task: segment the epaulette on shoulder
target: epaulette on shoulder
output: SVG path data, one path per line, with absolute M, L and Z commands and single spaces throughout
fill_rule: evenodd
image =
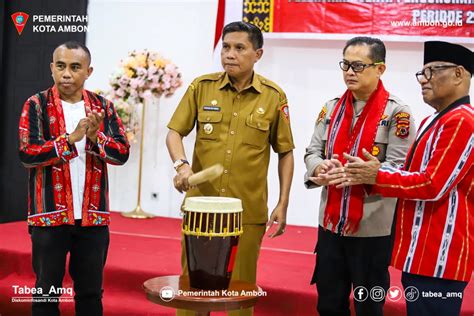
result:
M 406 103 L 404 102 L 398 97 L 392 94 L 389 94 L 389 98 L 388 98 L 389 100 L 394 102 L 400 105 L 406 105 Z
M 195 84 L 197 84 L 202 81 L 216 81 L 220 79 L 221 77 L 225 75 L 225 73 L 223 72 L 215 72 L 217 73 L 212 73 L 203 75 L 196 78 L 193 82 Z
M 326 104 L 332 108 L 334 106 L 335 106 L 342 96 L 341 94 L 340 96 L 338 96 L 328 100 L 326 103 Z
M 225 74 L 224 72 L 215 72 L 217 73 L 212 73 L 203 75 L 196 78 L 193 81 L 190 85 L 190 88 L 193 89 L 201 82 L 206 81 L 216 81 L 222 78 Z
M 280 95 L 280 96 L 284 96 L 285 94 L 283 90 L 281 89 L 279 85 L 272 81 L 264 77 L 259 75 L 259 79 L 262 85 L 268 86 L 269 87 L 277 91 Z

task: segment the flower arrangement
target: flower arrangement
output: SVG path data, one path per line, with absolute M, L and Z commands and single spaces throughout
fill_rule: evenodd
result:
M 136 106 L 133 105 L 126 102 L 122 99 L 116 99 L 114 102 L 114 106 L 117 113 L 120 118 L 125 129 L 125 132 L 127 136 L 128 141 L 132 143 L 136 143 L 137 141 L 136 136 L 140 130 L 139 125 L 138 117 L 136 109 Z
M 128 57 L 120 62 L 119 66 L 111 76 L 110 81 L 111 90 L 107 93 L 107 97 L 113 101 L 117 112 L 126 130 L 127 135 L 129 142 L 136 142 L 136 136 L 139 131 L 139 124 L 137 112 L 137 107 L 147 99 L 152 97 L 159 98 L 164 95 L 166 97 L 170 97 L 182 84 L 181 74 L 178 70 L 177 66 L 157 53 L 145 50 L 143 51 L 133 51 L 128 54 Z
M 178 70 L 177 66 L 165 59 L 159 54 L 155 52 L 150 52 L 145 50 L 140 52 L 133 51 L 129 53 L 128 57 L 120 63 L 119 67 L 112 75 L 110 82 L 112 89 L 110 94 L 113 99 L 121 99 L 129 103 L 134 104 L 143 103 L 146 98 L 153 97 L 159 98 L 163 95 L 169 98 L 182 84 L 181 74 Z
M 124 127 L 127 138 L 129 142 L 137 143 L 136 136 L 140 129 L 138 121 L 138 117 L 135 105 L 127 103 L 122 99 L 113 99 L 110 95 L 103 91 L 97 88 L 94 92 L 106 98 L 106 99 L 113 100 L 114 107 Z

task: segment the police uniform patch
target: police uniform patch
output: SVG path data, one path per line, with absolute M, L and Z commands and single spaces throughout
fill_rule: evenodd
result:
M 327 113 L 327 109 L 326 105 L 324 105 L 320 112 L 318 116 L 317 123 L 318 125 L 321 122 L 323 122 Z
M 381 116 L 380 121 L 380 126 L 388 126 L 389 122 L 388 118 L 387 120 L 388 116 L 389 115 L 385 115 L 385 114 Z
M 404 139 L 408 137 L 409 136 L 410 120 L 410 114 L 405 112 L 400 112 L 395 115 L 396 123 L 396 131 L 395 133 L 397 137 Z
M 287 104 L 284 104 L 280 109 L 281 111 L 284 115 L 287 120 L 289 120 L 289 109 Z
M 372 153 L 370 153 L 374 156 L 377 156 L 380 152 L 380 148 L 378 146 L 374 145 L 372 149 Z

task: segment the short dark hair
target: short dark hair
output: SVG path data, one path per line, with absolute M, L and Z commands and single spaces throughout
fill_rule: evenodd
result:
M 259 49 L 263 47 L 263 36 L 261 30 L 256 26 L 250 23 L 245 22 L 241 21 L 235 21 L 237 22 L 232 22 L 226 25 L 223 30 L 222 39 L 223 40 L 226 34 L 236 32 L 245 32 L 248 34 L 250 42 L 252 43 L 254 49 Z
M 67 41 L 59 45 L 55 48 L 55 50 L 60 47 L 63 46 L 67 48 L 68 49 L 82 49 L 87 55 L 89 59 L 89 65 L 91 62 L 91 54 L 89 50 L 84 44 L 77 41 L 71 40 L 72 41 Z
M 371 58 L 373 62 L 385 62 L 386 54 L 386 49 L 384 44 L 381 40 L 377 38 L 367 37 L 355 37 L 347 41 L 345 46 L 343 50 L 343 56 L 345 53 L 346 49 L 350 46 L 364 45 L 368 45 L 370 48 L 369 58 Z

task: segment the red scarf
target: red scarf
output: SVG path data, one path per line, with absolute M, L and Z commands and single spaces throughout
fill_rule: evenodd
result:
M 62 107 L 62 102 L 60 98 L 58 89 L 55 84 L 51 89 L 47 99 L 48 105 L 47 109 L 49 117 L 54 119 L 50 119 L 50 131 L 52 137 L 56 137 L 66 133 L 66 129 L 63 110 Z M 85 109 L 86 115 L 90 114 L 94 110 L 100 112 L 102 105 L 99 100 L 91 100 L 86 90 L 84 88 L 82 93 Z
M 385 89 L 380 80 L 377 88 L 372 94 L 363 109 L 353 128 L 351 128 L 354 115 L 353 103 L 354 99 L 352 94 L 348 89 L 344 94 L 336 105 L 331 115 L 326 148 L 327 156 L 329 160 L 334 154 L 338 154 L 343 165 L 346 161 L 343 157 L 343 152 L 348 153 L 353 156 L 363 157 L 362 150 L 364 148 L 370 152 L 374 144 L 375 139 L 381 116 L 383 115 L 388 99 L 389 94 Z M 324 220 L 324 227 L 331 223 L 333 232 L 344 233 L 355 232 L 358 230 L 360 221 L 363 215 L 364 191 L 363 185 L 357 185 L 338 189 L 334 186 L 327 186 L 328 196 L 326 206 Z

